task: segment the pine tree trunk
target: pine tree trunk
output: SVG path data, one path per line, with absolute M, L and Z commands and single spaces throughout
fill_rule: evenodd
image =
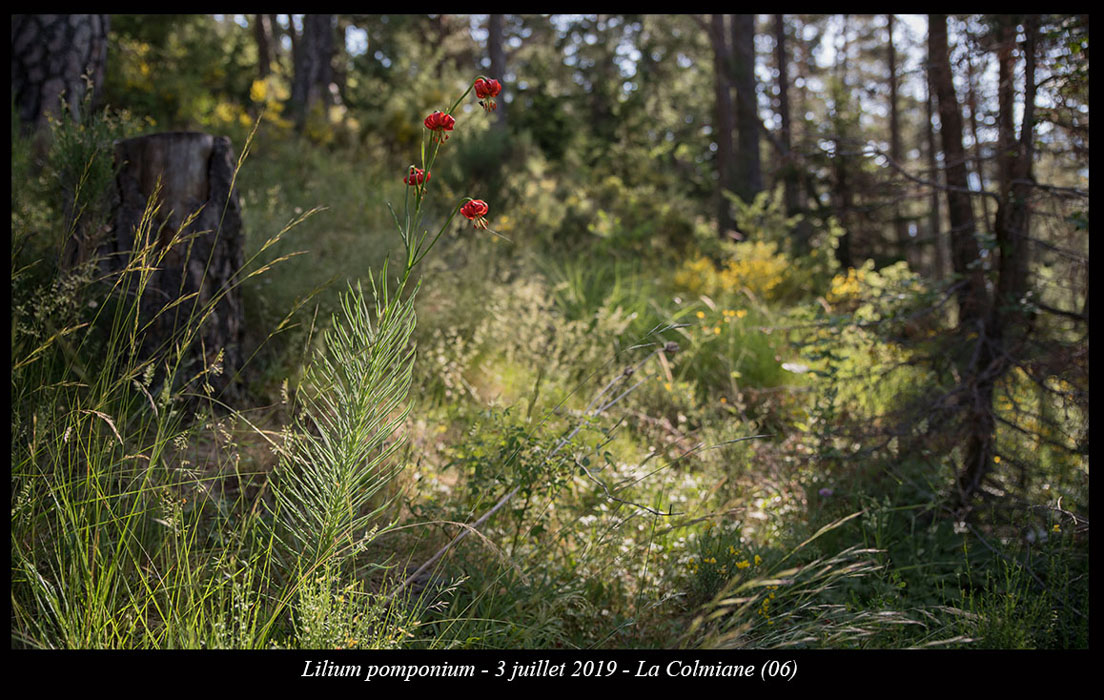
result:
M 283 38 L 287 35 L 291 49 L 290 55 L 292 61 L 294 54 L 294 27 L 289 26 L 287 30 L 280 24 L 277 14 L 267 14 L 269 21 L 269 25 L 272 31 L 272 53 L 274 61 L 279 70 L 286 73 L 290 73 L 287 63 L 289 54 L 283 44 Z
M 718 233 L 724 239 L 736 228 L 731 212 L 731 205 L 722 192 L 726 190 L 730 191 L 734 190 L 734 156 L 733 133 L 735 126 L 729 76 L 730 52 L 727 44 L 724 14 L 714 14 L 710 17 L 709 36 L 713 48 L 714 68 L 715 116 L 714 134 L 718 148 L 716 156 L 718 179 L 717 199 L 718 215 Z
M 887 17 L 887 59 L 889 78 L 890 155 L 896 164 L 903 164 L 902 144 L 898 104 L 897 56 L 894 41 L 894 15 L 890 14 Z M 908 234 L 906 221 L 902 216 L 900 202 L 895 202 L 893 211 L 895 238 L 899 253 L 908 263 L 911 269 L 915 269 L 915 262 Z
M 738 137 L 737 156 L 737 194 L 746 202 L 750 202 L 763 188 L 760 147 L 760 121 L 758 116 L 755 72 L 755 14 L 738 14 L 732 16 L 732 82 L 736 92 L 736 117 Z
M 258 76 L 263 81 L 271 72 L 271 65 L 273 61 L 274 51 L 273 47 L 274 43 L 273 30 L 269 14 L 254 14 L 253 24 L 254 34 L 258 52 Z
M 852 230 L 857 227 L 852 219 L 853 195 L 849 176 L 850 158 L 844 154 L 848 149 L 843 139 L 844 134 L 838 132 L 832 137 L 833 146 L 832 165 L 835 176 L 835 205 L 836 215 L 843 232 L 838 238 L 835 256 L 841 267 L 846 270 L 853 267 L 852 242 L 857 232 Z M 850 36 L 850 15 L 844 14 L 842 18 L 842 26 L 837 42 L 834 72 L 844 95 L 850 91 L 848 76 L 851 41 Z M 839 112 L 838 104 L 834 109 Z
M 979 189 L 986 190 L 987 184 L 982 145 L 978 128 L 978 103 L 974 67 L 972 58 L 968 58 L 966 66 L 967 106 L 969 114 L 969 126 L 973 142 L 973 157 L 974 171 L 977 175 L 979 183 Z M 986 222 L 990 220 L 988 197 L 981 197 L 982 220 Z
M 107 51 L 108 14 L 73 14 L 69 15 L 12 15 L 12 99 L 26 134 L 44 125 L 47 114 L 59 114 L 59 99 L 64 97 L 75 120 L 80 120 L 87 83 L 82 76 L 87 75 L 94 89 L 102 84 Z
M 930 188 L 929 199 L 929 236 L 933 250 L 933 279 L 941 281 L 946 277 L 946 262 L 945 243 L 941 228 L 940 200 L 938 187 L 934 185 Z M 925 106 L 926 126 L 925 131 L 929 178 L 934 183 L 938 183 L 940 174 L 937 162 L 937 152 L 934 123 L 934 91 L 932 85 L 930 64 L 926 71 L 926 93 Z
M 235 162 L 230 138 L 194 132 L 166 132 L 124 140 L 116 143 L 116 161 L 121 167 L 117 180 L 119 199 L 107 260 L 113 269 L 120 269 L 130 261 L 133 250 L 143 248 L 143 240 L 135 241 L 136 233 L 157 237 L 158 250 L 164 252 L 139 302 L 141 325 L 149 324 L 140 349 L 145 358 L 174 348 L 176 344 L 189 340 L 184 334 L 202 318 L 202 328 L 185 349 L 185 359 L 173 380 L 174 386 L 203 394 L 206 385 L 223 401 L 234 400 L 240 394 L 235 378 L 242 365 L 243 306 L 238 286 L 243 262 L 243 236 L 237 191 L 231 191 Z M 148 200 L 160 183 L 158 198 L 160 206 L 149 229 L 140 225 Z M 217 366 L 222 370 L 204 373 L 203 369 Z
M 775 14 L 774 18 L 775 38 L 775 57 L 779 73 L 778 82 L 778 109 L 781 120 L 780 140 L 783 150 L 782 177 L 784 185 L 784 198 L 787 216 L 793 216 L 803 213 L 800 189 L 800 176 L 797 159 L 792 146 L 793 134 L 789 95 L 788 56 L 784 14 Z M 792 252 L 795 257 L 805 256 L 809 251 L 809 243 L 812 233 L 812 228 L 807 216 L 803 216 L 792 232 Z
M 841 267 L 845 270 L 854 267 L 854 263 L 851 244 L 852 238 L 852 225 L 851 214 L 853 207 L 853 195 L 849 179 L 849 165 L 846 158 L 838 154 L 842 151 L 841 142 L 837 139 L 835 143 L 836 156 L 832 160 L 836 176 L 835 183 L 836 189 L 837 217 L 844 232 L 839 238 L 836 250 L 836 258 Z
M 977 230 L 967 172 L 967 158 L 963 144 L 963 119 L 954 88 L 949 55 L 946 15 L 929 15 L 929 57 L 931 62 L 933 86 L 938 99 L 947 200 L 950 223 L 951 259 L 953 270 L 964 282 L 958 290 L 959 328 L 975 330 L 987 306 L 987 294 L 983 270 L 977 263 L 980 257 L 980 250 L 975 234 Z
M 332 63 L 335 43 L 334 14 L 306 14 L 303 19 L 303 32 L 294 46 L 294 72 L 291 99 L 292 112 L 298 129 L 302 131 L 308 115 L 317 104 L 328 106 L 333 103 L 329 87 L 333 79 Z
M 1023 116 L 1018 142 L 1011 126 L 1015 100 L 1012 79 L 1015 67 L 1010 48 L 1000 55 L 1000 88 L 999 146 L 1001 150 L 1001 196 L 994 224 L 994 230 L 999 250 L 999 276 L 994 307 L 1007 309 L 1004 314 L 1011 317 L 1012 310 L 1027 291 L 1029 203 L 1032 190 L 1032 169 L 1034 154 L 1033 134 L 1036 92 L 1034 78 L 1036 58 L 1034 54 L 1038 17 L 1029 15 L 1026 21 L 1025 73 L 1026 79 Z M 1004 39 L 1014 44 L 1016 31 L 1012 21 L 1002 17 L 1007 33 Z
M 1001 45 L 998 51 L 1000 81 L 998 118 L 1001 173 L 1001 197 L 994 224 L 994 232 L 999 252 L 996 290 L 982 323 L 975 359 L 969 368 L 971 405 L 967 423 L 970 429 L 963 465 L 958 478 L 959 506 L 966 507 L 993 466 L 996 420 L 993 410 L 993 398 L 997 383 L 1010 366 L 1010 357 L 1020 356 L 1019 349 L 1030 330 L 1033 319 L 1023 308 L 1021 300 L 1027 291 L 1027 244 L 1034 144 L 1036 43 L 1039 23 L 1038 16 L 1029 15 L 1025 21 L 1025 90 L 1022 122 L 1018 142 L 1013 132 L 1015 96 L 1013 81 L 1016 63 L 1011 50 L 1015 40 L 1015 25 L 1008 17 L 1001 17 Z

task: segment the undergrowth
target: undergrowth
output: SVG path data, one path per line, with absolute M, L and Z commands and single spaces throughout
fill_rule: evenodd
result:
M 119 271 L 63 264 L 64 243 L 78 225 L 90 231 L 106 221 L 104 191 L 113 176 L 106 141 L 137 126 L 109 112 L 83 124 L 57 122 L 54 157 L 41 164 L 13 129 L 12 645 L 39 648 L 611 648 L 615 647 L 1068 648 L 1088 645 L 1087 461 L 1055 456 L 1020 502 L 983 508 L 968 521 L 948 513 L 941 487 L 952 476 L 956 448 L 893 431 L 904 410 L 950 380 L 932 361 L 947 330 L 940 294 L 902 265 L 840 271 L 828 253 L 841 231 L 834 223 L 811 240 L 818 253 L 793 261 L 786 242 L 797 221 L 781 214 L 778 194 L 767 193 L 735 212 L 748 241 L 732 245 L 702 238 L 700 217 L 655 202 L 653 185 L 634 187 L 614 177 L 579 187 L 528 153 L 525 140 L 489 148 L 494 131 L 457 129 L 449 143 L 426 138 L 416 162 L 363 164 L 357 153 L 275 140 L 261 133 L 240 175 L 250 271 L 239 277 L 247 308 L 247 405 L 228 406 L 167 381 L 197 327 L 151 358 L 139 352 L 142 329 L 132 295 L 166 251 L 156 243 L 153 199 L 129 262 Z M 511 204 L 483 217 L 458 196 L 468 164 L 476 187 Z M 1000 400 L 1061 413 L 1011 377 Z M 403 184 L 412 166 L 428 172 L 454 146 L 459 158 L 421 184 Z M 496 158 L 526 157 L 526 178 L 504 177 Z M 682 240 L 680 264 L 673 264 L 659 230 Z M 1017 454 L 1014 438 L 1001 434 L 1005 455 Z M 478 228 L 452 226 L 460 212 Z M 456 206 L 427 198 L 438 191 Z M 1071 425 L 1087 417 L 1067 410 Z

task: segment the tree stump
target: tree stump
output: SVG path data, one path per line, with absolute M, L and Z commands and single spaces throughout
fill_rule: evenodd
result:
M 242 362 L 243 305 L 239 288 L 243 259 L 243 236 L 238 195 L 231 187 L 236 166 L 230 139 L 197 132 L 166 132 L 116 142 L 118 203 L 106 259 L 110 268 L 120 270 L 132 260 L 147 203 L 157 189 L 158 208 L 144 237 L 162 255 L 139 301 L 141 325 L 149 324 L 142 339 L 141 352 L 146 358 L 171 349 L 186 338 L 186 330 L 203 320 L 199 331 L 185 350 L 185 358 L 172 381 L 175 387 L 196 393 L 209 393 L 223 401 L 235 401 L 240 395 L 237 374 Z

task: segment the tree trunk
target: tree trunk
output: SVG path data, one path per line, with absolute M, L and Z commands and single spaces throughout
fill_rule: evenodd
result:
M 1013 51 L 1015 47 L 1016 31 L 1016 21 L 1006 16 L 1001 16 L 997 18 L 998 24 L 998 43 L 997 48 L 998 70 L 998 114 L 997 118 L 998 134 L 996 162 L 998 167 L 1000 192 L 1005 193 L 1010 189 L 1012 163 L 1015 158 L 1014 116 L 1013 111 L 1015 95 L 1014 82 L 1015 61 Z
M 330 88 L 327 93 L 331 104 L 346 105 L 345 97 L 348 93 L 348 82 L 351 60 L 345 38 L 350 27 L 355 27 L 349 16 L 337 15 L 336 20 L 336 37 L 332 54 L 331 67 L 331 81 Z
M 1000 92 L 999 142 L 1002 155 L 1001 196 L 994 225 L 994 230 L 1000 255 L 996 308 L 1015 308 L 1026 291 L 1028 248 L 1026 244 L 1029 212 L 1028 199 L 1031 193 L 1033 149 L 1033 125 L 1035 109 L 1035 47 L 1038 18 L 1030 15 L 1026 21 L 1024 109 L 1018 142 L 1011 127 L 1014 98 L 1012 80 L 1015 66 L 1010 47 L 1000 49 Z M 1015 43 L 1015 23 L 1006 16 L 1001 17 L 1007 43 Z
M 724 14 L 714 14 L 710 16 L 709 37 L 713 48 L 714 68 L 715 114 L 714 136 L 718 147 L 716 157 L 718 177 L 718 233 L 723 238 L 728 236 L 736 229 L 728 199 L 721 193 L 725 190 L 733 191 L 734 187 L 734 160 L 733 133 L 735 125 L 733 112 L 728 69 L 730 58 L 726 37 Z
M 263 81 L 271 72 L 271 66 L 274 54 L 274 38 L 270 15 L 266 14 L 255 14 L 253 24 L 254 34 L 258 52 L 258 76 Z
M 498 80 L 504 84 L 506 72 L 506 54 L 504 46 L 504 14 L 490 14 L 488 21 L 488 42 L 487 47 L 491 73 L 490 78 Z M 507 104 L 503 95 L 496 102 L 496 112 L 493 124 L 495 128 L 502 129 L 506 128 Z
M 294 72 L 291 96 L 292 111 L 297 127 L 301 131 L 311 110 L 317 105 L 328 106 L 332 104 L 330 85 L 333 79 L 332 63 L 335 42 L 334 15 L 326 14 L 306 14 L 303 19 L 303 31 L 295 45 Z
M 1025 83 L 1024 108 L 1019 140 L 1011 133 L 1014 120 L 1012 113 L 1015 104 L 1013 79 L 1015 63 L 1011 48 L 1015 40 L 1015 24 L 1008 16 L 1001 16 L 1001 43 L 998 53 L 1000 79 L 999 94 L 1000 113 L 998 117 L 1001 173 L 1001 199 L 997 209 L 994 231 L 999 252 L 998 273 L 995 293 L 984 320 L 976 356 L 969 373 L 973 380 L 969 421 L 970 431 L 964 462 L 958 481 L 959 506 L 966 507 L 993 464 L 995 433 L 993 397 L 996 384 L 1009 368 L 1009 357 L 1018 355 L 1017 349 L 1030 331 L 1031 319 L 1020 303 L 1027 290 L 1027 269 L 1028 199 L 1031 193 L 1034 131 L 1036 42 L 1039 22 L 1037 15 L 1025 19 Z
M 983 270 L 979 264 L 980 250 L 975 235 L 977 230 L 967 172 L 967 159 L 963 144 L 963 130 L 962 115 L 954 88 L 948 48 L 946 15 L 929 15 L 929 59 L 931 63 L 933 85 L 938 101 L 948 209 L 950 224 L 951 258 L 953 271 L 964 283 L 959 288 L 957 297 L 959 308 L 959 328 L 975 331 L 986 307 L 987 295 Z
M 804 28 L 811 25 L 802 23 L 794 33 L 794 63 L 800 83 L 797 90 L 797 107 L 796 112 L 802 125 L 803 142 L 808 138 L 806 123 L 806 116 L 809 110 L 809 81 L 816 71 L 814 54 L 804 37 Z M 817 176 L 812 168 L 799 168 L 802 185 L 801 201 L 807 214 L 806 219 L 810 227 L 810 237 L 812 225 L 809 218 L 814 210 L 823 225 L 826 221 L 824 204 L 821 200 L 816 180 Z
M 849 179 L 850 158 L 845 154 L 848 148 L 841 132 L 844 125 L 842 110 L 850 108 L 846 101 L 850 99 L 850 90 L 848 78 L 849 60 L 851 42 L 850 35 L 851 17 L 845 13 L 842 17 L 842 27 L 837 41 L 834 71 L 841 88 L 838 96 L 833 99 L 834 105 L 833 109 L 840 118 L 838 122 L 840 127 L 832 137 L 833 149 L 832 164 L 835 176 L 835 206 L 837 219 L 843 230 L 838 240 L 835 257 L 843 269 L 853 268 L 852 241 L 854 237 L 852 221 L 853 194 Z
M 230 190 L 236 163 L 229 138 L 193 132 L 167 132 L 124 140 L 116 143 L 116 161 L 120 167 L 117 182 L 119 198 L 107 263 L 117 271 L 127 265 L 135 254 L 152 245 L 160 256 L 149 263 L 156 266 L 139 301 L 140 327 L 147 326 L 139 352 L 145 357 L 172 350 L 179 343 L 185 343 L 182 361 L 170 379 L 176 387 L 204 393 L 206 384 L 223 402 L 238 397 L 236 376 L 242 365 L 243 306 L 238 286 L 243 260 L 243 236 L 237 191 Z M 147 202 L 156 190 L 159 206 L 151 224 L 142 224 Z M 202 319 L 201 331 L 192 338 L 186 334 Z M 220 370 L 203 372 L 219 365 Z
M 898 98 L 897 59 L 894 41 L 894 15 L 888 14 L 887 19 L 888 40 L 887 45 L 887 59 L 889 78 L 890 155 L 895 163 L 903 165 L 902 144 L 898 106 Z M 908 263 L 911 268 L 915 269 L 915 263 L 909 239 L 906 220 L 902 217 L 899 201 L 894 203 L 893 215 L 896 243 L 901 255 Z
M 969 127 L 974 144 L 973 148 L 974 152 L 973 160 L 974 170 L 978 178 L 979 189 L 986 190 L 985 161 L 981 141 L 979 136 L 977 112 L 978 104 L 974 66 L 972 57 L 967 57 L 966 66 L 967 106 L 969 114 Z M 981 197 L 982 220 L 988 224 L 990 217 L 988 197 Z
M 282 40 L 285 35 L 285 31 L 278 19 L 278 14 L 267 14 L 269 21 L 269 25 L 272 31 L 272 54 L 273 60 L 281 71 L 287 74 L 288 72 L 285 56 L 288 56 Z M 293 44 L 294 40 L 294 28 L 290 26 L 286 32 L 289 36 L 289 42 Z M 292 46 L 292 56 L 295 50 Z
M 732 16 L 732 82 L 736 92 L 736 117 L 738 137 L 736 193 L 746 202 L 750 202 L 763 188 L 760 147 L 760 121 L 758 115 L 755 70 L 755 14 L 738 14 Z
M 24 133 L 29 133 L 44 125 L 48 114 L 59 114 L 59 99 L 64 97 L 74 120 L 80 121 L 87 84 L 83 76 L 88 76 L 93 90 L 102 84 L 107 51 L 108 14 L 72 14 L 68 15 L 12 15 L 12 102 L 18 113 Z
M 793 152 L 792 143 L 792 123 L 789 100 L 788 55 L 786 45 L 785 19 L 783 14 L 775 14 L 774 18 L 775 38 L 775 54 L 778 71 L 778 108 L 781 119 L 780 142 L 783 150 L 782 177 L 784 185 L 784 198 L 787 216 L 793 216 L 803 213 L 800 189 L 800 175 L 796 156 Z M 811 224 L 804 215 L 792 231 L 792 251 L 795 258 L 806 255 L 809 251 L 809 242 L 812 232 Z
M 832 160 L 834 166 L 836 179 L 837 217 L 844 232 L 839 238 L 836 250 L 836 259 L 844 270 L 854 267 L 851 243 L 851 213 L 853 206 L 853 195 L 849 180 L 847 159 L 840 155 L 843 146 L 838 138 L 835 142 L 836 155 Z
M 929 191 L 929 234 L 933 247 L 933 278 L 939 282 L 945 279 L 947 269 L 944 237 L 941 231 L 941 222 L 939 188 L 934 184 Z M 926 124 L 925 132 L 929 179 L 938 184 L 940 173 L 937 162 L 937 151 L 935 135 L 933 102 L 934 92 L 932 85 L 930 63 L 925 72 L 926 82 L 926 97 L 925 102 Z

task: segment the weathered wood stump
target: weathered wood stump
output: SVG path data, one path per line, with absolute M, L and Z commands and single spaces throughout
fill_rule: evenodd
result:
M 116 142 L 118 202 L 114 218 L 113 235 L 106 250 L 108 265 L 115 270 L 124 268 L 143 245 L 155 245 L 160 259 L 139 301 L 141 324 L 150 324 L 142 340 L 141 352 L 147 357 L 169 350 L 187 338 L 187 329 L 203 321 L 200 330 L 185 350 L 185 358 L 172 381 L 176 387 L 199 393 L 210 393 L 223 401 L 235 401 L 241 394 L 236 376 L 242 364 L 243 305 L 239 288 L 243 257 L 243 236 L 237 191 L 231 191 L 235 165 L 230 139 L 197 132 L 166 132 Z M 142 222 L 147 203 L 156 190 L 159 207 L 143 237 Z

